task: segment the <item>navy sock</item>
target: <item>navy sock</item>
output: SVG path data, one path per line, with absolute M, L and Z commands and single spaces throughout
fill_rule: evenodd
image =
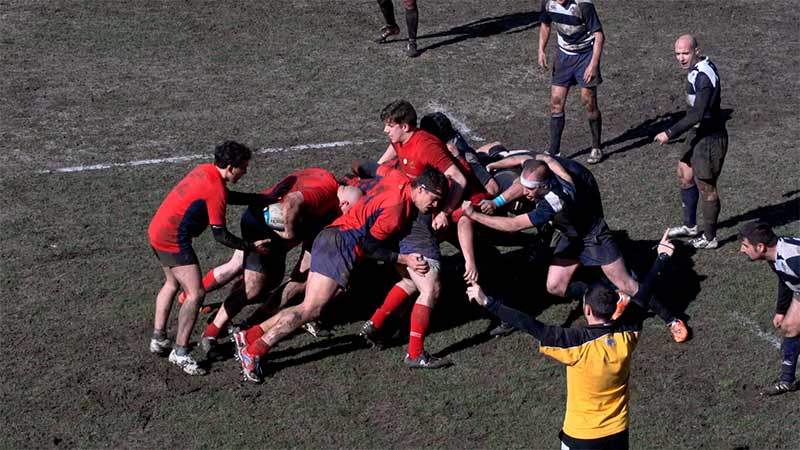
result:
M 417 7 L 416 6 L 413 8 L 405 10 L 405 16 L 407 27 L 408 33 L 408 37 L 409 41 L 416 41 L 418 28 L 418 20 L 419 16 Z
M 788 382 L 794 382 L 796 379 L 796 370 L 798 358 L 798 354 L 800 354 L 800 336 L 795 336 L 793 337 L 784 337 L 781 346 L 782 359 L 781 366 L 781 373 L 780 380 Z
M 582 300 L 584 296 L 588 290 L 588 285 L 583 282 L 577 281 L 569 283 L 565 292 L 565 297 L 571 299 Z
M 550 147 L 548 151 L 552 156 L 560 153 L 560 147 L 562 134 L 565 126 L 565 113 L 556 113 L 551 115 L 550 128 Z
M 684 220 L 684 224 L 688 227 L 692 227 L 696 226 L 697 221 L 697 206 L 699 198 L 699 191 L 696 185 L 692 185 L 690 188 L 681 190 L 682 207 Z
M 592 138 L 592 148 L 601 149 L 602 115 L 598 112 L 596 119 L 589 119 L 589 124 L 591 132 Z
M 378 0 L 378 4 L 380 8 L 381 12 L 384 17 L 385 21 L 388 26 L 397 27 L 394 10 L 393 4 L 391 0 Z
M 154 329 L 152 336 L 153 339 L 161 340 L 166 338 L 166 333 L 164 330 L 160 330 Z

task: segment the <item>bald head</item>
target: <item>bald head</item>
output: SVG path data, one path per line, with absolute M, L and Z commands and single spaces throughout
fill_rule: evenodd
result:
M 337 193 L 341 209 L 343 213 L 347 212 L 353 205 L 358 202 L 363 195 L 363 192 L 359 188 L 352 186 L 340 186 Z
M 688 34 L 686 34 L 679 37 L 675 43 L 675 56 L 682 69 L 687 70 L 691 69 L 701 58 L 697 41 L 695 37 Z
M 689 34 L 684 34 L 677 39 L 676 44 L 676 48 L 678 45 L 685 46 L 689 46 L 689 48 L 693 50 L 698 48 L 698 43 L 696 39 L 693 35 Z

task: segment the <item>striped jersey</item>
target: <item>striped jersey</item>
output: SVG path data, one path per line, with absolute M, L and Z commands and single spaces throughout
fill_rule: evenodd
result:
M 591 0 L 569 0 L 563 5 L 555 0 L 542 0 L 540 16 L 540 22 L 550 25 L 557 31 L 559 49 L 565 53 L 571 55 L 590 51 L 594 44 L 594 33 L 602 30 L 602 26 L 593 4 Z

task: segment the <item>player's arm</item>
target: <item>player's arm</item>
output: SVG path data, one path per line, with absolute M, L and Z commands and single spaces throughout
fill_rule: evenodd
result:
M 255 250 L 256 245 L 254 243 L 246 241 L 236 236 L 229 232 L 225 225 L 211 225 L 211 228 L 214 239 L 221 244 L 234 249 L 241 250 L 251 251 Z
M 513 217 L 509 217 L 493 216 L 481 213 L 475 210 L 469 201 L 465 201 L 462 205 L 464 214 L 472 220 L 492 229 L 510 233 L 527 229 L 533 227 L 534 224 L 527 214 L 520 215 Z
M 533 157 L 530 155 L 520 154 L 503 158 L 497 161 L 487 164 L 486 168 L 491 171 L 495 171 L 505 169 L 513 168 L 521 166 L 525 161 Z
M 551 19 L 545 7 L 545 0 L 543 0 L 541 4 L 539 20 L 540 18 L 540 27 L 538 49 L 538 64 L 543 68 L 547 69 L 548 67 L 547 63 L 546 48 L 547 42 L 548 44 L 551 28 Z
M 227 204 L 238 205 L 250 205 L 256 207 L 265 207 L 280 200 L 281 198 L 291 187 L 288 183 L 284 183 L 277 186 L 269 192 L 265 194 L 257 193 L 245 193 L 234 191 L 228 191 L 226 201 Z
M 300 213 L 304 200 L 302 193 L 295 191 L 285 196 L 282 201 L 284 221 L 284 231 L 275 231 L 280 237 L 287 240 L 293 240 L 296 236 L 296 231 L 299 224 L 301 214 Z
M 602 30 L 594 32 L 593 54 L 590 62 L 583 75 L 583 80 L 588 83 L 592 79 L 596 77 L 599 71 L 598 70 L 602 54 L 604 43 L 604 34 Z
M 548 155 L 544 154 L 537 154 L 536 159 L 544 162 L 553 173 L 562 180 L 573 186 L 575 185 L 570 175 L 557 160 Z
M 775 312 L 776 316 L 777 315 L 785 316 L 791 304 L 792 300 L 796 295 L 786 284 L 786 283 L 779 279 L 778 291 Z
M 706 74 L 699 72 L 695 80 L 695 85 L 696 91 L 694 103 L 687 113 L 686 116 L 677 123 L 665 131 L 660 133 L 655 137 L 655 141 L 661 144 L 665 144 L 671 139 L 680 135 L 701 121 L 706 110 L 709 106 L 714 92 L 714 88 L 710 80 Z
M 391 144 L 389 144 L 383 155 L 377 160 L 378 164 L 382 164 L 397 157 L 397 154 L 394 148 Z
M 463 194 L 466 183 L 466 178 L 459 169 L 456 164 L 451 164 L 444 172 L 445 177 L 450 180 L 449 187 L 446 200 L 440 211 L 433 219 L 433 226 L 434 230 L 445 228 L 449 222 L 448 216 L 456 209 Z
M 497 208 L 499 208 L 506 204 L 516 200 L 524 195 L 523 189 L 518 179 L 515 179 L 511 186 L 493 199 L 482 202 L 480 206 L 481 213 L 490 215 L 494 214 Z

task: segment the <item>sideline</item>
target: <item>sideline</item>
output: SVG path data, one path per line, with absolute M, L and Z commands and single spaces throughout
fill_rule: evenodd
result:
M 767 342 L 780 351 L 781 343 L 779 338 L 774 334 L 763 331 L 756 322 L 752 319 L 743 315 L 737 311 L 733 311 L 728 314 L 738 323 L 744 327 L 749 329 L 755 336 Z

